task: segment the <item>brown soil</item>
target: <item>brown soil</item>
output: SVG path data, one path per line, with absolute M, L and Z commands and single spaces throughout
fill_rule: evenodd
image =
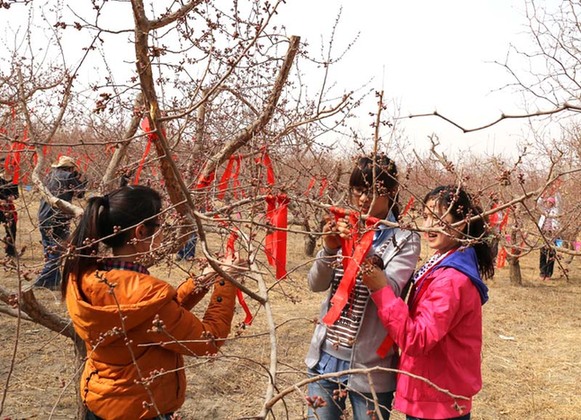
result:
M 509 285 L 507 268 L 500 270 L 489 284 L 491 298 L 484 308 L 483 390 L 475 397 L 473 419 L 580 419 L 581 411 L 581 317 L 577 305 L 581 298 L 581 258 L 577 257 L 569 266 L 570 279 L 537 280 L 537 252 L 522 258 L 524 287 Z M 76 417 L 76 399 L 74 382 L 75 362 L 73 347 L 70 341 L 38 325 L 0 313 L 0 326 L 3 344 L 0 348 L 0 395 L 6 391 L 1 419 L 71 419 Z M 270 357 L 269 339 L 263 310 L 259 310 L 254 324 L 242 332 L 241 337 L 226 344 L 220 357 L 211 360 L 187 358 L 188 389 L 186 402 L 180 412 L 183 419 L 233 419 L 258 415 L 264 401 Z M 307 292 L 305 274 L 310 263 L 302 254 L 302 239 L 293 236 L 290 240 L 288 267 L 298 267 L 287 280 L 272 288 L 270 301 L 277 326 L 278 363 L 277 389 L 282 390 L 305 378 L 305 367 L 303 362 L 322 295 Z M 19 231 L 19 244 L 27 244 L 27 249 L 19 262 L 24 271 L 38 269 L 41 263 L 41 251 L 38 232 L 25 221 Z M 275 405 L 276 418 L 301 419 L 306 410 L 301 389 Z M 56 294 L 46 290 L 37 290 L 36 295 L 43 304 L 61 314 L 65 314 L 64 306 Z M 184 276 L 173 262 L 154 269 L 157 275 L 177 285 Z M 0 285 L 13 289 L 17 288 L 16 274 L 4 270 L 0 275 Z M 243 313 L 238 307 L 236 322 L 243 320 Z M 395 412 L 391 419 L 401 420 L 405 417 Z M 183 268 L 189 269 L 189 263 L 180 263 Z

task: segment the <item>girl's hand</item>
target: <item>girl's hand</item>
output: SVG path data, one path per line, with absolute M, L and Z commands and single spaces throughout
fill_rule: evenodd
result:
M 323 244 L 327 249 L 332 250 L 336 250 L 341 247 L 341 243 L 340 239 L 338 235 L 337 225 L 333 218 L 329 218 L 323 227 Z
M 322 237 L 326 248 L 334 250 L 341 247 L 341 243 L 340 238 L 345 239 L 351 237 L 351 226 L 347 218 L 342 218 L 335 221 L 331 219 L 324 225 L 323 229 L 323 233 L 328 233 Z
M 387 278 L 383 270 L 378 267 L 372 263 L 370 259 L 366 259 L 361 266 L 362 282 L 368 287 L 371 292 L 377 291 L 388 285 Z
M 241 259 L 238 252 L 232 255 L 225 256 L 218 261 L 222 269 L 228 274 L 233 276 L 243 271 L 243 269 L 248 267 L 248 261 Z M 204 269 L 202 273 L 203 276 L 209 276 L 213 274 L 217 274 L 213 268 L 209 263 Z

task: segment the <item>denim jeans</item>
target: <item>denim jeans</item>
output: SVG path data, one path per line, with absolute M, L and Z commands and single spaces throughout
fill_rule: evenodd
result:
M 45 264 L 39 276 L 35 282 L 35 286 L 42 287 L 46 287 L 54 290 L 57 289 L 61 282 L 60 261 L 63 251 L 63 245 L 69 235 L 69 223 L 61 223 L 52 225 L 44 224 L 40 224 L 40 230 L 45 260 Z
M 186 259 L 186 260 L 194 258 L 195 254 L 197 240 L 197 236 L 194 232 L 183 247 L 177 253 L 177 257 L 180 259 Z
M 471 416 L 469 412 L 468 414 L 458 417 L 456 417 L 448 419 L 446 420 L 470 420 Z M 429 420 L 416 417 L 408 416 L 406 416 L 406 420 Z
M 333 420 L 339 420 L 345 411 L 347 396 L 333 398 L 335 390 L 346 390 L 346 384 L 340 381 L 324 380 L 308 384 L 308 394 L 310 397 L 319 396 L 325 401 L 325 405 L 314 409 L 309 406 L 308 413 L 308 419 Z M 348 396 L 353 413 L 353 420 L 367 420 L 372 419 L 372 415 L 376 408 L 374 403 L 372 394 L 368 393 L 360 393 L 349 389 Z M 392 401 L 393 399 L 393 392 L 377 393 L 378 407 L 384 420 L 389 420 Z M 318 373 L 310 369 L 308 370 L 309 376 L 316 376 Z

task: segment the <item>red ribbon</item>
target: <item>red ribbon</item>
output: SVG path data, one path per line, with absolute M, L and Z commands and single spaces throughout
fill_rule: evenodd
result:
M 233 181 L 233 195 L 236 199 L 237 195 L 237 189 L 240 185 L 238 179 L 240 171 L 241 163 L 241 155 L 231 155 L 230 158 L 218 185 L 219 192 L 217 198 L 221 200 L 224 198 L 230 179 L 234 180 Z M 234 172 L 233 171 L 234 165 L 236 165 Z
M 408 212 L 411 208 L 413 205 L 415 201 L 415 198 L 412 196 L 409 200 L 404 209 L 401 215 L 402 216 L 403 216 L 408 213 Z
M 321 186 L 318 193 L 319 197 L 322 197 L 328 185 L 328 181 L 326 177 L 323 177 L 321 180 Z
M 212 171 L 210 174 L 204 177 L 199 177 L 197 182 L 196 189 L 204 189 L 211 185 L 215 178 L 215 171 Z
M 274 171 L 273 169 L 271 160 L 267 152 L 266 148 L 263 148 L 263 151 L 261 157 L 256 159 L 256 162 L 261 164 L 264 165 L 267 171 L 267 181 L 268 185 L 272 185 L 271 186 L 275 184 L 275 178 Z
M 303 194 L 303 195 L 307 196 L 311 190 L 312 190 L 315 185 L 316 181 L 316 179 L 313 175 L 313 177 L 311 177 L 309 184 L 306 190 Z
M 360 218 L 359 213 L 351 212 L 335 207 L 331 207 L 330 211 L 334 214 L 336 220 L 347 217 L 352 228 L 350 237 L 347 239 L 341 238 L 344 272 L 343 277 L 335 293 L 330 302 L 331 305 L 326 315 L 322 319 L 325 324 L 330 325 L 334 324 L 339 318 L 355 285 L 356 280 L 361 264 L 365 258 L 371 246 L 375 232 L 372 228 L 379 219 L 368 217 L 366 221 L 367 229 L 359 239 L 358 225 Z
M 23 134 L 23 140 L 19 141 L 13 143 L 11 148 L 12 154 L 11 161 L 10 163 L 13 169 L 12 178 L 12 184 L 18 184 L 20 180 L 21 158 L 21 153 L 26 147 L 24 143 L 28 140 L 28 132 L 25 127 Z
M 245 313 L 245 318 L 243 322 L 246 325 L 250 326 L 253 320 L 253 316 L 244 298 L 242 291 L 239 289 L 237 289 L 237 297 L 238 301 L 243 309 Z M 226 256 L 235 255 L 235 243 L 238 237 L 237 231 L 232 231 L 227 242 L 226 247 Z
M 287 218 L 289 198 L 286 195 L 282 194 L 277 196 L 266 196 L 267 210 L 266 216 L 274 230 L 266 235 L 265 242 L 265 251 L 269 264 L 276 268 L 276 279 L 279 280 L 287 276 L 286 268 L 287 226 Z
M 321 185 L 318 194 L 319 197 L 322 197 L 328 185 L 328 181 L 326 177 L 321 178 Z M 303 194 L 303 195 L 307 196 L 309 193 L 314 187 L 316 183 L 317 178 L 313 176 L 310 180 L 309 184 L 306 190 Z
M 148 140 L 143 154 L 136 172 L 134 184 L 139 184 L 140 176 L 146 159 L 149 152 L 151 148 L 152 143 L 158 138 L 155 133 L 151 131 L 151 127 L 149 117 L 147 116 L 142 119 L 141 125 L 141 129 L 147 134 Z

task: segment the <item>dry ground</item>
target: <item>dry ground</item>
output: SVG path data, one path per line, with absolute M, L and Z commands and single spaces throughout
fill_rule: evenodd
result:
M 581 298 L 581 257 L 576 257 L 570 265 L 570 278 L 543 282 L 537 279 L 537 252 L 522 258 L 524 287 L 517 287 L 509 285 L 507 269 L 500 270 L 490 283 L 490 300 L 484 307 L 483 389 L 474 400 L 473 419 L 581 419 L 581 316 L 578 309 Z M 75 419 L 76 401 L 72 379 L 75 369 L 73 347 L 68 340 L 37 325 L 0 314 L 0 327 L 2 342 L 0 349 L 0 395 L 6 393 L 0 419 Z M 266 334 L 264 313 L 260 310 L 254 324 L 243 332 L 242 337 L 223 346 L 223 356 L 211 361 L 187 358 L 188 389 L 187 400 L 180 413 L 184 419 L 232 419 L 256 415 L 260 412 L 267 381 L 267 368 L 270 356 L 269 338 Z M 302 255 L 302 241 L 297 237 L 292 237 L 289 248 L 289 267 L 299 267 L 288 280 L 272 289 L 271 302 L 278 328 L 278 390 L 286 389 L 306 376 L 303 362 L 322 295 L 309 293 L 305 285 L 305 274 L 310 262 Z M 23 219 L 18 242 L 29 245 L 20 262 L 24 271 L 39 268 L 41 252 L 38 232 Z M 276 418 L 301 419 L 305 409 L 302 395 L 296 392 L 275 407 Z M 184 273 L 172 262 L 155 268 L 155 273 L 177 285 Z M 63 305 L 53 292 L 41 290 L 36 293 L 41 303 L 64 315 Z M 6 287 L 16 287 L 15 273 L 0 272 L 0 284 Z M 243 312 L 238 309 L 235 322 L 243 320 Z M 398 420 L 405 418 L 399 412 L 391 417 Z M 12 360 L 16 360 L 14 368 L 10 370 Z M 189 269 L 188 264 L 181 264 L 182 268 Z

